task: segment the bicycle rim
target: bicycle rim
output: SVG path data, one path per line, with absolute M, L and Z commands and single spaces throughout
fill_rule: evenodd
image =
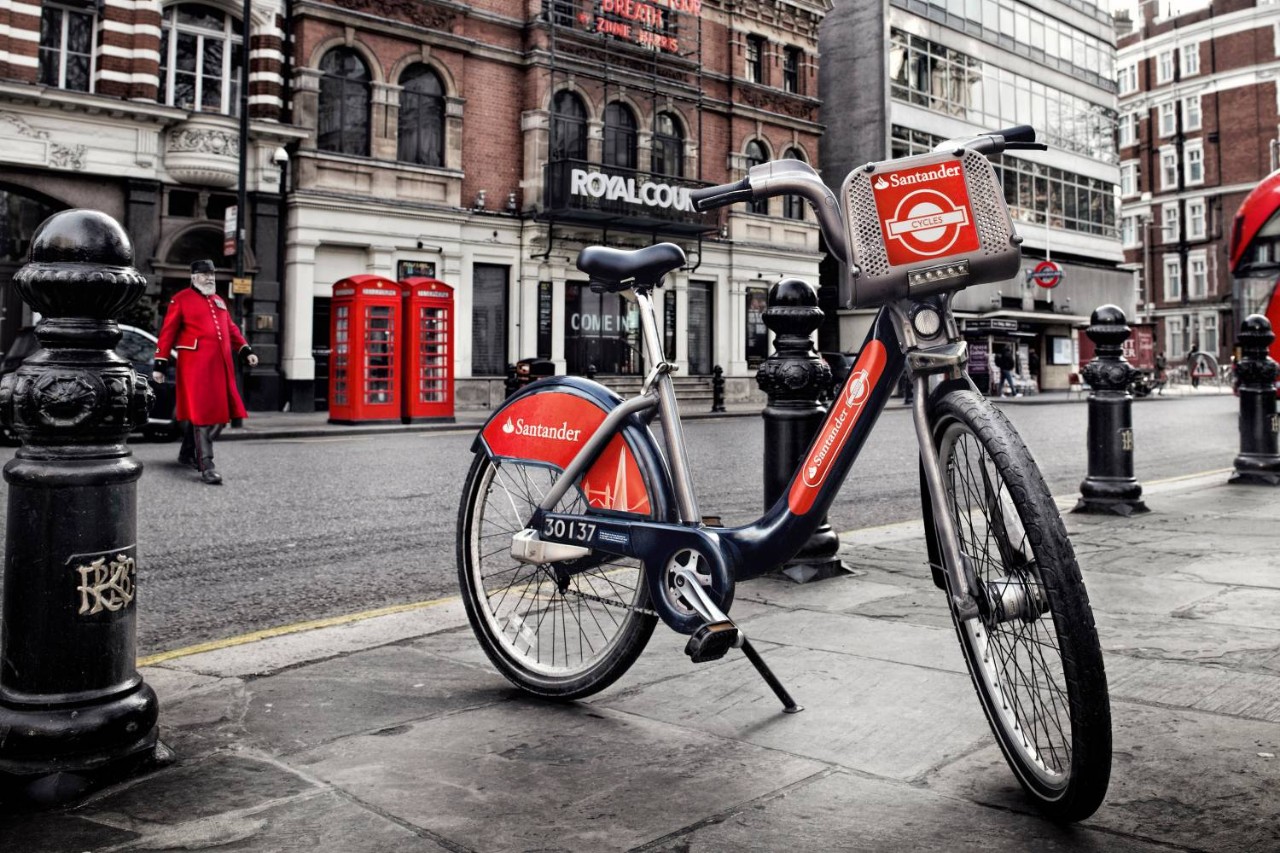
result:
M 630 645 L 646 640 L 655 620 L 647 615 L 648 595 L 639 561 L 594 554 L 580 561 L 535 565 L 519 562 L 510 556 L 511 536 L 520 530 L 561 472 L 544 465 L 514 460 L 483 460 L 473 497 L 463 569 L 486 649 L 501 669 L 519 685 L 541 693 L 572 689 L 570 683 L 585 678 L 608 679 L 593 688 L 597 689 L 612 681 L 634 658 Z M 557 505 L 555 512 L 585 514 L 588 508 L 584 494 L 575 486 Z

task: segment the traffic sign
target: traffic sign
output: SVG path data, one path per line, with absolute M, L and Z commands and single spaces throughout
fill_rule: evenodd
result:
M 1046 289 L 1051 289 L 1055 287 L 1061 282 L 1064 275 L 1062 268 L 1056 263 L 1047 259 L 1038 263 L 1034 269 L 1028 271 L 1027 276 L 1029 280 Z

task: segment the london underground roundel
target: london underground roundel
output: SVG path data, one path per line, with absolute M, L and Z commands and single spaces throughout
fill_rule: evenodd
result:
M 882 173 L 871 182 L 889 261 L 893 265 L 914 264 L 978 250 L 980 244 L 971 209 L 963 167 L 958 163 L 946 162 Z

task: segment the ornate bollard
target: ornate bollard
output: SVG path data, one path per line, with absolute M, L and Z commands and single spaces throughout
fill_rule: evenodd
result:
M 769 398 L 764 413 L 764 503 L 767 510 L 784 494 L 791 478 L 826 416 L 826 409 L 818 402 L 822 392 L 830 383 L 831 369 L 818 355 L 810 338 L 821 322 L 824 313 L 818 306 L 818 294 L 813 286 L 799 279 L 782 279 L 770 288 L 763 322 L 775 335 L 775 352 L 758 367 L 756 381 Z M 825 520 L 796 556 L 783 567 L 782 572 L 799 583 L 831 577 L 848 570 L 837 557 L 840 539 Z
M 0 784 L 42 805 L 64 802 L 151 759 L 172 758 L 158 740 L 156 695 L 136 671 L 136 483 L 142 471 L 125 442 L 132 427 L 145 423 L 152 396 L 146 380 L 112 349 L 122 336 L 113 318 L 143 295 L 146 280 L 132 266 L 132 246 L 118 222 L 97 211 L 69 210 L 50 216 L 34 234 L 30 261 L 12 280 L 24 300 L 43 316 L 35 331 L 43 346 L 0 384 L 0 415 L 23 442 L 3 472 L 9 487 L 0 650 Z
M 1104 305 L 1094 311 L 1086 333 L 1095 345 L 1096 357 L 1081 371 L 1092 390 L 1088 402 L 1088 475 L 1081 485 L 1081 497 L 1073 512 L 1128 515 L 1149 511 L 1141 499 L 1142 487 L 1134 476 L 1132 410 L 1132 398 L 1126 390 L 1138 372 L 1122 357 L 1122 344 L 1132 335 L 1123 311 L 1115 305 Z
M 1234 471 L 1228 482 L 1235 484 L 1280 485 L 1280 454 L 1278 450 L 1278 435 L 1280 428 L 1274 385 L 1280 366 L 1268 356 L 1268 350 L 1275 337 L 1269 319 L 1255 313 L 1244 320 L 1238 337 L 1243 354 L 1236 368 L 1239 381 L 1240 411 L 1239 415 L 1240 453 L 1234 460 Z
M 724 371 L 721 365 L 715 365 L 713 369 L 712 384 L 712 390 L 713 396 L 711 413 L 722 413 L 726 411 L 724 400 L 725 386 Z

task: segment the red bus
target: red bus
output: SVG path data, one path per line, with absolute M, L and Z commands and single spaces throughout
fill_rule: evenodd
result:
M 1274 331 L 1280 332 L 1280 289 L 1276 286 L 1280 278 L 1280 169 L 1265 178 L 1245 199 L 1236 213 L 1231 234 L 1229 257 L 1233 281 L 1233 298 L 1237 323 L 1253 313 L 1263 314 L 1270 322 Z M 1270 345 L 1270 356 L 1280 362 L 1280 336 Z M 1280 382 L 1277 382 L 1277 395 L 1280 396 Z

